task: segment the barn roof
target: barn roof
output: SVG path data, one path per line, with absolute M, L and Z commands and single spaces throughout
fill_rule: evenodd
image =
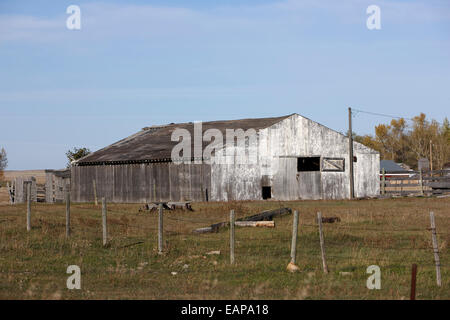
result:
M 77 161 L 75 165 L 113 164 L 155 162 L 161 162 L 170 161 L 172 148 L 180 142 L 171 141 L 172 132 L 176 129 L 185 129 L 190 132 L 192 139 L 192 145 L 194 142 L 194 123 L 190 122 L 188 123 L 182 123 L 148 127 L 133 135 L 117 142 L 107 147 L 92 153 Z M 240 129 L 247 130 L 252 128 L 257 131 L 271 126 L 291 116 L 290 115 L 280 117 L 248 119 L 202 122 L 202 128 L 203 132 L 209 129 L 219 129 L 225 138 L 225 129 Z M 204 147 L 211 142 L 203 142 Z

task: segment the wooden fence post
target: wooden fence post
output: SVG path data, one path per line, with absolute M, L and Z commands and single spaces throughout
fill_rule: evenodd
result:
M 103 246 L 106 246 L 107 244 L 107 205 L 105 197 L 103 197 L 102 200 L 102 220 L 103 238 Z
M 432 240 L 434 256 L 436 268 L 436 275 L 437 285 L 441 287 L 441 277 L 440 266 L 439 251 L 436 233 L 436 227 L 434 213 L 430 212 L 431 231 L 432 235 Z
M 412 266 L 411 284 L 410 300 L 415 300 L 416 294 L 416 282 L 417 266 L 418 265 L 414 264 Z
M 66 226 L 66 237 L 69 237 L 70 235 L 70 191 L 66 190 Z
M 382 170 L 382 195 L 385 195 L 386 181 L 386 176 L 385 174 L 386 172 L 384 167 Z
M 12 191 L 12 186 L 10 186 L 9 180 L 7 183 L 7 189 L 9 197 L 10 204 L 13 204 Z
M 319 227 L 319 231 L 320 241 L 321 251 L 323 267 L 323 271 L 327 274 L 329 271 L 328 272 L 328 267 L 326 261 L 325 247 L 323 234 L 322 225 L 322 216 L 321 212 L 318 212 L 317 215 L 318 223 Z
M 299 219 L 298 212 L 297 210 L 294 211 L 293 222 L 293 230 L 292 234 L 291 251 L 291 263 L 296 264 L 296 252 L 297 252 L 296 248 L 297 244 L 298 228 Z
M 163 250 L 163 204 L 161 203 L 159 204 L 158 223 L 158 250 L 159 254 L 162 254 Z
M 31 181 L 28 182 L 28 181 L 24 183 L 26 183 L 27 197 L 27 231 L 30 231 L 31 229 Z
M 420 189 L 420 193 L 423 197 L 424 193 L 423 184 L 423 173 L 421 168 L 420 171 L 419 175 L 420 181 L 419 180 Z
M 230 263 L 233 264 L 235 263 L 235 251 L 234 253 L 235 245 L 235 214 L 234 210 L 231 210 L 230 213 Z
M 95 204 L 96 206 L 98 205 L 97 190 L 96 185 L 96 181 L 94 178 L 93 183 L 94 199 Z

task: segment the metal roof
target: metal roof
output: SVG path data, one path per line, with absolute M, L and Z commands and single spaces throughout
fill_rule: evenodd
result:
M 189 131 L 192 138 L 191 143 L 194 144 L 194 123 L 190 122 L 186 123 L 172 124 L 148 127 L 133 135 L 104 148 L 90 154 L 77 161 L 76 165 L 116 164 L 155 162 L 163 162 L 170 161 L 173 147 L 179 143 L 171 141 L 172 132 L 176 129 L 185 129 Z M 291 114 L 286 116 L 269 118 L 245 119 L 220 121 L 202 122 L 202 129 L 203 133 L 209 129 L 216 129 L 220 130 L 225 138 L 225 129 L 240 129 L 247 130 L 252 128 L 258 130 L 269 127 L 291 116 Z M 203 148 L 207 146 L 211 142 L 203 142 Z
M 408 171 L 392 160 L 381 160 L 380 163 L 380 170 L 382 170 L 384 168 L 386 172 L 408 172 Z

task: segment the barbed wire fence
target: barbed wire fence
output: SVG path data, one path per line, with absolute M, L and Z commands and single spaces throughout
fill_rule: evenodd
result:
M 251 235 L 242 228 L 236 228 L 234 239 L 225 232 L 220 231 L 192 236 L 193 226 L 206 226 L 216 223 L 217 217 L 206 217 L 165 214 L 161 208 L 157 214 L 162 214 L 162 220 L 150 213 L 146 213 L 155 225 L 132 223 L 108 216 L 107 213 L 124 214 L 122 210 L 107 208 L 105 200 L 104 211 L 106 218 L 92 219 L 93 227 L 98 226 L 98 232 L 105 229 L 110 232 L 103 233 L 103 246 L 108 247 L 113 239 L 128 239 L 129 230 L 140 230 L 145 235 L 128 243 L 115 246 L 116 249 L 124 249 L 148 242 L 153 242 L 161 254 L 170 251 L 170 246 L 186 241 L 206 243 L 209 248 L 225 256 L 233 256 L 239 266 L 256 259 L 275 257 L 283 261 L 289 261 L 289 253 L 294 243 L 299 246 L 296 252 L 296 260 L 312 262 L 311 270 L 320 268 L 321 263 L 326 264 L 330 272 L 339 272 L 337 266 L 342 262 L 353 262 L 361 267 L 363 263 L 380 264 L 384 268 L 409 268 L 413 263 L 430 271 L 435 269 L 436 285 L 442 287 L 441 270 L 450 271 L 450 263 L 447 250 L 440 250 L 439 243 L 445 249 L 446 245 L 441 238 L 449 239 L 450 233 L 438 230 L 434 218 L 434 213 L 430 211 L 430 227 L 416 228 L 381 228 L 357 226 L 339 223 L 324 224 L 322 236 L 326 254 L 321 251 L 319 219 L 314 223 L 308 223 L 299 218 L 299 237 L 293 240 L 292 235 L 286 232 L 256 232 Z M 75 227 L 70 222 L 70 204 L 66 209 L 66 235 L 71 238 L 70 229 Z M 368 237 L 364 238 L 351 238 L 355 232 L 368 235 L 381 234 L 385 242 Z M 99 213 L 103 210 L 99 207 L 86 207 L 78 205 L 75 210 L 93 213 Z M 278 265 L 265 264 L 266 271 L 283 272 Z M 45 214 L 45 211 L 33 206 L 33 212 Z M 385 253 L 391 251 L 398 252 L 395 259 Z M 101 272 L 96 268 L 87 268 L 83 272 Z M 231 222 L 225 220 L 223 229 L 228 230 Z M 255 246 L 261 246 L 265 249 L 254 252 Z M 236 272 L 239 268 L 229 268 L 228 272 Z M 64 224 L 60 223 L 53 226 L 62 228 Z M 0 222 L 7 222 L 9 217 L 5 217 Z M 428 251 L 430 258 L 423 258 Z M 189 272 L 205 272 L 204 269 Z M 40 270 L 33 270 L 35 275 Z M 27 217 L 31 213 L 27 209 Z M 208 254 L 203 251 L 200 255 Z M 281 243 L 283 250 L 279 250 Z M 119 231 L 120 226 L 124 232 Z M 38 223 L 44 223 L 42 219 Z
M 424 266 L 449 269 L 450 265 L 442 264 L 439 260 L 445 260 L 443 252 L 439 251 L 438 244 L 425 244 L 436 235 L 449 237 L 450 233 L 436 231 L 436 227 L 432 228 L 379 229 L 375 228 L 335 224 L 332 230 L 327 228 L 327 232 L 336 233 L 342 238 L 349 234 L 344 231 L 354 232 L 353 231 L 373 233 L 380 233 L 384 236 L 392 234 L 416 233 L 423 238 L 411 237 L 395 237 L 395 243 L 404 242 L 401 246 L 376 245 L 378 241 L 365 240 L 361 243 L 348 243 L 344 241 L 330 241 L 325 234 L 325 247 L 332 253 L 325 255 L 330 262 L 341 259 L 350 260 L 373 260 L 375 264 L 380 262 L 407 266 L 413 263 L 419 263 Z M 138 228 L 155 232 L 163 232 L 166 243 L 182 241 L 186 241 L 186 236 L 192 236 L 192 232 L 181 231 L 184 224 L 212 225 L 212 219 L 193 217 L 178 217 L 166 214 L 163 219 L 175 223 L 175 227 L 159 229 L 155 227 L 151 228 L 126 224 L 128 228 Z M 236 234 L 235 247 L 238 252 L 236 260 L 252 257 L 246 245 L 252 242 L 267 245 L 271 243 L 277 244 L 284 243 L 288 249 L 293 241 L 289 234 L 275 235 L 271 232 L 258 236 L 249 236 L 242 228 L 238 228 Z M 410 261 L 403 259 L 399 261 L 381 256 L 363 256 L 362 251 L 371 253 L 378 252 L 382 255 L 387 251 L 400 251 L 411 252 L 418 251 L 430 253 L 430 259 L 418 259 L 412 256 Z M 224 237 L 219 237 L 214 233 L 198 235 L 198 240 L 211 244 L 211 250 L 219 248 L 222 253 L 231 255 L 229 244 L 231 240 L 225 241 Z M 300 235 L 306 232 L 319 232 L 319 224 L 300 223 Z M 350 245 L 356 254 L 352 255 L 333 252 Z M 309 256 L 322 257 L 320 252 L 314 253 L 309 250 L 304 252 Z M 266 256 L 275 254 L 268 249 L 266 252 Z M 231 222 L 225 222 L 224 226 L 229 227 Z M 295 241 L 300 243 L 302 249 L 301 238 Z M 318 235 L 316 244 L 320 244 Z M 114 224 L 121 224 L 115 220 Z M 300 257 L 304 251 L 300 250 Z M 257 257 L 262 256 L 259 251 Z M 436 254 L 441 257 L 436 259 Z

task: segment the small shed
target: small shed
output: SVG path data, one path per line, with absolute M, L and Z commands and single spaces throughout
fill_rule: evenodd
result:
M 385 174 L 385 178 L 394 177 L 409 177 L 412 173 L 413 172 L 407 170 L 397 163 L 392 160 L 381 160 L 380 163 L 380 178 L 382 175 L 384 169 Z
M 421 171 L 421 170 L 424 171 L 430 170 L 430 163 L 428 159 L 426 158 L 420 158 L 418 161 L 418 170 Z

